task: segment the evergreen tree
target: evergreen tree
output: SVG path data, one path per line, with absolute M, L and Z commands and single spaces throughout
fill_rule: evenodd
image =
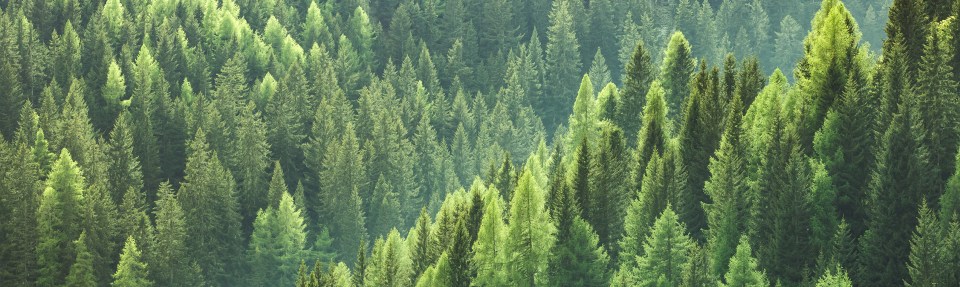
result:
M 675 32 L 671 37 L 668 45 L 665 51 L 665 56 L 661 67 L 660 76 L 665 92 L 664 97 L 668 107 L 668 117 L 672 120 L 680 119 L 683 111 L 680 106 L 685 102 L 690 90 L 688 85 L 694 72 L 696 61 L 692 54 L 690 44 L 681 32 Z
M 554 244 L 556 231 L 555 227 L 549 224 L 549 215 L 546 210 L 544 193 L 538 183 L 532 176 L 532 172 L 528 167 L 521 175 L 509 209 L 510 217 L 510 224 L 507 231 L 507 250 L 509 257 L 507 264 L 509 283 L 518 286 L 542 286 L 548 283 L 547 273 L 548 261 L 551 249 Z
M 916 228 L 910 241 L 910 247 L 909 260 L 906 265 L 910 280 L 903 278 L 907 286 L 938 286 L 947 284 L 947 276 L 950 270 L 945 268 L 949 266 L 946 261 L 950 255 L 946 252 L 949 244 L 941 244 L 949 239 L 939 237 L 944 234 L 934 211 L 927 207 L 925 200 L 921 205 L 918 215 L 918 223 Z
M 729 265 L 729 270 L 724 276 L 725 281 L 719 285 L 723 286 L 757 286 L 755 287 L 770 286 L 763 271 L 759 270 L 757 259 L 751 255 L 751 247 L 746 236 L 742 236 L 736 248 L 736 253 L 730 258 Z
M 84 230 L 77 240 L 73 242 L 76 252 L 74 261 L 69 271 L 69 274 L 66 278 L 66 286 L 75 287 L 89 287 L 98 285 L 94 275 L 93 256 L 85 243 L 86 239 L 86 234 Z
M 238 116 L 238 126 L 236 134 L 236 155 L 230 162 L 231 169 L 237 181 L 237 195 L 241 214 L 243 219 L 242 224 L 244 234 L 249 234 L 251 225 L 256 216 L 256 211 L 264 207 L 268 204 L 274 205 L 278 203 L 281 193 L 271 194 L 263 193 L 269 189 L 266 181 L 269 164 L 269 146 L 267 138 L 267 126 L 260 118 L 260 113 L 256 112 L 254 102 L 247 102 L 245 106 L 240 109 Z M 267 197 L 270 195 L 277 195 L 274 197 Z M 272 184 L 269 188 L 273 188 Z
M 572 93 L 575 89 L 576 78 L 581 76 L 580 50 L 574 25 L 574 19 L 571 10 L 571 1 L 554 1 L 550 13 L 550 26 L 547 34 L 546 57 L 546 68 L 551 72 L 546 75 L 545 83 L 547 88 L 543 97 L 538 101 L 536 106 L 542 108 L 539 112 L 548 131 L 553 130 L 566 115 L 565 111 L 574 97 Z
M 68 275 L 68 269 L 64 262 L 73 262 L 75 250 L 79 248 L 69 239 L 79 237 L 81 232 L 79 226 L 81 222 L 84 202 L 84 177 L 80 169 L 73 160 L 70 152 L 64 149 L 47 177 L 46 187 L 42 194 L 38 211 L 38 243 L 36 248 L 39 273 L 37 284 L 46 286 L 63 284 L 63 279 Z
M 206 135 L 202 129 L 197 131 L 195 137 L 190 143 L 184 181 L 181 185 L 177 197 L 183 209 L 187 234 L 186 243 L 189 258 L 196 261 L 202 269 L 205 279 L 222 284 L 229 284 L 236 279 L 237 263 L 242 252 L 240 228 L 241 218 L 239 213 L 233 178 L 229 171 L 221 165 L 216 153 L 211 151 L 206 139 Z
M 254 229 L 250 239 L 250 244 L 247 254 L 253 273 L 253 281 L 263 285 L 271 284 L 290 285 L 295 282 L 295 275 L 300 262 L 306 258 L 306 234 L 304 220 L 300 210 L 294 204 L 293 199 L 284 189 L 281 197 L 276 204 L 272 204 L 265 210 L 260 211 L 253 225 Z
M 185 213 L 174 194 L 170 184 L 165 182 L 160 185 L 158 191 L 158 199 L 155 204 L 154 215 L 156 227 L 156 232 L 153 243 L 151 243 L 152 248 L 147 251 L 146 261 L 149 266 L 149 278 L 158 285 L 165 286 L 186 286 L 202 284 L 202 280 L 199 267 L 188 255 L 189 250 L 186 241 L 188 236 L 186 222 Z
M 609 259 L 603 246 L 599 246 L 599 238 L 587 222 L 580 217 L 580 209 L 572 191 L 567 188 L 562 188 L 552 200 L 551 204 L 553 225 L 557 228 L 556 242 L 551 253 L 549 264 L 549 281 L 558 286 L 595 286 L 607 283 L 608 278 L 607 265 Z
M 668 120 L 669 111 L 665 97 L 665 91 L 658 81 L 654 81 L 650 88 L 646 98 L 647 102 L 643 112 L 642 123 L 642 127 L 637 137 L 638 141 L 632 173 L 633 182 L 635 187 L 642 185 L 649 161 L 655 156 L 664 151 L 669 137 L 670 127 L 670 123 Z
M 153 286 L 153 282 L 148 279 L 148 264 L 144 263 L 141 258 L 141 252 L 137 247 L 136 242 L 132 236 L 127 238 L 126 242 L 122 251 L 116 273 L 113 274 L 113 281 L 112 286 Z
M 502 199 L 498 190 L 494 187 L 487 190 L 484 201 L 484 211 L 477 237 L 472 249 L 473 255 L 471 260 L 476 276 L 472 279 L 473 284 L 480 286 L 500 286 L 509 284 L 506 272 L 502 272 L 506 266 L 509 254 L 506 249 L 507 241 L 506 233 L 508 228 L 503 219 Z
M 0 280 L 16 285 L 26 285 L 34 282 L 38 269 L 36 251 L 38 240 L 38 210 L 42 188 L 41 173 L 46 172 L 35 162 L 34 149 L 26 142 L 18 144 L 14 147 L 9 146 L 5 141 L 0 140 L 0 186 L 0 198 L 5 198 L 0 203 L 0 217 L 6 218 L 4 222 L 0 224 L 0 233 L 4 234 L 0 239 L 0 249 L 5 251 L 0 253 Z M 36 145 L 38 151 L 47 156 L 52 157 L 44 146 Z M 44 145 L 42 133 L 39 128 L 36 133 Z M 27 121 L 21 120 L 21 131 Z
M 692 239 L 686 235 L 685 228 L 677 216 L 668 205 L 653 225 L 649 236 L 644 244 L 643 258 L 639 259 L 640 283 L 646 286 L 678 285 L 681 281 L 682 269 L 687 263 L 690 249 L 694 246 Z
M 921 59 L 924 54 L 924 45 L 930 32 L 928 24 L 930 20 L 925 13 L 926 10 L 924 1 L 912 0 L 896 0 L 891 4 L 888 17 L 889 20 L 886 25 L 885 30 L 887 37 L 884 43 L 884 56 L 886 59 L 895 42 L 905 48 L 906 63 L 907 67 L 906 72 L 912 79 L 916 76 L 921 64 L 923 63 Z M 939 7 L 945 9 L 945 7 Z
M 364 280 L 365 286 L 409 286 L 413 284 L 412 271 L 412 263 L 408 251 L 397 230 L 393 228 L 384 240 L 383 236 L 375 242 L 371 257 L 371 263 L 365 275 L 366 277 Z
M 651 83 L 655 77 L 652 66 L 650 54 L 647 51 L 642 41 L 637 41 L 636 46 L 633 50 L 632 55 L 626 65 L 624 73 L 623 86 L 620 104 L 617 108 L 616 124 L 623 128 L 630 145 L 634 144 L 636 140 L 634 136 L 640 129 L 642 125 L 638 121 L 644 108 L 642 105 L 648 102 L 645 98 Z
M 594 91 L 598 91 L 602 90 L 604 86 L 612 82 L 613 79 L 610 72 L 609 67 L 600 49 L 598 49 L 594 57 L 588 73 L 593 80 L 592 80 L 594 87 Z
M 944 23 L 932 24 L 923 51 L 922 62 L 917 79 L 917 91 L 920 100 L 919 109 L 919 116 L 924 127 L 924 144 L 929 148 L 931 165 L 939 174 L 932 179 L 932 183 L 939 191 L 949 176 L 953 174 L 956 146 L 960 145 L 960 132 L 956 128 L 960 123 L 960 100 L 957 96 L 958 85 L 952 76 L 953 72 L 949 62 L 954 56 L 955 49 L 951 42 L 951 36 L 948 31 L 948 26 L 952 20 L 948 20 Z M 931 201 L 935 198 L 926 198 Z
M 859 271 L 855 277 L 858 284 L 882 285 L 900 282 L 907 277 L 906 263 L 909 253 L 909 236 L 917 222 L 917 208 L 922 199 L 931 195 L 934 189 L 929 178 L 934 176 L 929 160 L 928 150 L 922 143 L 922 129 L 916 111 L 916 99 L 912 99 L 913 95 L 907 94 L 899 112 L 894 114 L 889 127 L 882 137 L 875 167 L 872 172 L 866 199 L 867 229 L 860 241 Z
M 720 147 L 710 162 L 710 178 L 705 184 L 705 191 L 711 202 L 703 202 L 703 208 L 706 215 L 709 228 L 707 235 L 707 244 L 710 251 L 710 274 L 717 276 L 727 273 L 727 263 L 737 250 L 736 243 L 737 238 L 750 231 L 754 224 L 753 214 L 756 210 L 756 197 L 749 189 L 746 172 L 746 150 L 742 143 L 741 112 L 742 106 L 739 97 L 735 97 L 731 105 L 726 121 L 726 125 Z
M 143 187 L 142 175 L 139 160 L 134 153 L 133 146 L 133 132 L 128 113 L 126 112 L 121 112 L 111 133 L 111 137 L 107 150 L 108 155 L 111 160 L 108 169 L 108 188 L 111 192 L 112 198 L 115 203 L 120 203 L 124 192 L 131 190 L 135 192 L 140 193 Z
M 630 186 L 631 177 L 629 167 L 632 160 L 627 149 L 625 140 L 621 130 L 610 124 L 602 124 L 601 129 L 601 136 L 597 151 L 593 156 L 589 180 L 589 193 L 580 196 L 580 200 L 589 204 L 590 210 L 584 213 L 587 220 L 598 234 L 600 242 L 606 249 L 613 261 L 618 257 L 616 244 L 623 232 L 623 219 L 627 212 L 627 207 L 634 194 Z
M 818 287 L 852 287 L 853 285 L 845 270 L 839 266 L 834 269 L 830 270 L 818 279 L 815 286 Z
M 323 163 L 324 170 L 320 172 L 322 214 L 321 222 L 329 222 L 330 230 L 334 237 L 334 248 L 339 254 L 342 259 L 348 262 L 354 259 L 350 254 L 355 250 L 360 239 L 365 237 L 364 220 L 364 215 L 359 191 L 363 188 L 366 178 L 362 155 L 355 135 L 352 123 L 348 123 L 344 133 L 338 142 L 329 145 Z
M 426 208 L 422 208 L 419 216 L 412 230 L 409 232 L 406 240 L 410 251 L 413 264 L 413 277 L 418 278 L 434 260 L 436 249 L 432 244 L 432 240 L 433 233 L 431 227 L 431 219 L 427 212 Z

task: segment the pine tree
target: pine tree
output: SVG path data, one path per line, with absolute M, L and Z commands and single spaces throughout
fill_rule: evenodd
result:
M 210 150 L 203 129 L 197 131 L 195 137 L 190 143 L 184 181 L 181 185 L 177 197 L 183 209 L 187 234 L 186 246 L 191 252 L 187 257 L 195 261 L 203 270 L 205 279 L 227 285 L 235 280 L 236 264 L 242 251 L 240 230 L 241 222 L 233 178 L 229 171 L 221 165 L 216 153 Z
M 693 74 L 696 63 L 691 51 L 691 47 L 689 43 L 681 32 L 675 32 L 671 37 L 668 45 L 665 51 L 665 57 L 661 67 L 660 76 L 665 92 L 664 97 L 668 107 L 668 118 L 672 120 L 680 119 L 683 111 L 680 106 L 685 102 L 690 90 L 688 85 Z
M 409 286 L 413 284 L 412 271 L 413 271 L 411 259 L 405 244 L 404 245 L 398 231 L 393 228 L 384 240 L 383 236 L 375 242 L 371 257 L 371 263 L 365 275 L 366 276 L 364 280 L 365 286 Z
M 140 193 L 143 187 L 142 175 L 139 160 L 134 153 L 133 146 L 133 132 L 128 113 L 126 112 L 121 112 L 111 133 L 111 137 L 107 150 L 108 156 L 111 160 L 108 169 L 108 188 L 111 192 L 112 198 L 115 203 L 120 203 L 124 192 L 131 190 Z
M 201 284 L 202 279 L 198 265 L 188 257 L 189 252 L 186 241 L 188 235 L 184 211 L 174 194 L 170 184 L 165 182 L 160 185 L 158 191 L 158 199 L 155 203 L 154 215 L 156 227 L 156 232 L 151 250 L 147 250 L 146 262 L 150 266 L 149 279 L 161 286 L 188 286 Z
M 237 181 L 237 195 L 241 214 L 243 219 L 242 224 L 244 234 L 249 234 L 251 225 L 256 216 L 256 211 L 264 207 L 268 204 L 274 205 L 279 202 L 280 192 L 274 197 L 267 197 L 271 194 L 263 193 L 269 189 L 266 181 L 269 164 L 269 146 L 267 138 L 267 126 L 260 118 L 260 113 L 255 111 L 255 105 L 251 102 L 247 102 L 245 106 L 240 109 L 238 116 L 238 127 L 235 135 L 236 155 L 229 165 Z
M 642 120 L 642 127 L 637 137 L 638 141 L 635 156 L 635 162 L 632 166 L 632 179 L 635 187 L 640 187 L 644 179 L 644 174 L 651 158 L 665 151 L 665 147 L 669 137 L 670 122 L 668 120 L 669 111 L 665 97 L 665 91 L 658 81 L 654 81 L 651 86 L 646 98 L 647 103 L 644 108 Z
M 797 59 L 801 56 L 801 51 L 796 44 L 802 41 L 801 39 L 802 35 L 801 26 L 791 15 L 785 15 L 779 24 L 779 30 L 775 32 L 774 47 L 775 54 L 774 59 L 774 63 L 781 71 L 792 71 Z
M 944 234 L 938 219 L 934 211 L 930 209 L 924 200 L 921 204 L 917 219 L 918 223 L 910 241 L 910 247 L 909 260 L 906 264 L 907 271 L 909 275 L 909 282 L 907 278 L 903 278 L 907 286 L 939 286 L 947 284 L 947 276 L 950 270 L 946 269 L 948 256 L 947 250 L 948 244 L 943 244 L 943 242 L 948 242 L 950 239 L 940 237 Z
M 539 184 L 532 176 L 532 172 L 529 168 L 524 170 L 520 178 L 510 206 L 510 224 L 507 231 L 507 236 L 510 240 L 507 244 L 507 249 L 511 259 L 507 261 L 508 275 L 511 284 L 519 286 L 542 286 L 547 284 L 547 268 L 550 251 L 555 241 L 556 228 L 549 224 L 549 215 L 546 210 L 544 194 Z
M 75 246 L 69 239 L 79 237 L 81 232 L 79 228 L 82 218 L 82 207 L 84 203 L 84 177 L 80 169 L 73 160 L 70 152 L 64 149 L 47 177 L 46 188 L 41 196 L 39 208 L 37 212 L 38 229 L 37 262 L 39 269 L 38 285 L 56 285 L 63 284 L 63 279 L 68 273 L 68 268 L 63 263 L 73 261 Z
M 818 279 L 815 286 L 818 287 L 852 287 L 853 284 L 848 276 L 846 271 L 841 267 L 838 266 L 834 269 L 830 270 Z
M 76 250 L 75 258 L 73 263 L 69 270 L 69 274 L 66 278 L 66 286 L 75 287 L 89 287 L 98 285 L 94 275 L 93 256 L 87 247 L 86 243 L 86 231 L 82 232 L 77 240 L 73 242 L 74 247 Z
M 571 1 L 554 1 L 549 15 L 550 21 L 550 26 L 547 33 L 546 60 L 547 70 L 552 71 L 546 75 L 545 83 L 547 90 L 536 106 L 542 109 L 539 113 L 542 117 L 547 130 L 553 130 L 566 115 L 565 111 L 574 97 L 572 93 L 575 89 L 576 79 L 581 76 L 581 70 L 580 51 L 571 10 Z
M 860 241 L 859 269 L 854 279 L 860 284 L 878 285 L 899 283 L 907 277 L 906 263 L 909 253 L 909 237 L 917 222 L 917 208 L 922 199 L 931 195 L 934 189 L 929 179 L 933 174 L 929 161 L 928 149 L 922 144 L 922 129 L 918 119 L 915 95 L 907 94 L 899 112 L 894 114 L 889 127 L 882 137 L 875 167 L 872 172 L 866 199 L 867 229 Z
M 855 21 L 850 13 L 839 0 L 824 1 L 812 21 L 811 31 L 804 40 L 804 56 L 797 65 L 794 76 L 799 90 L 804 92 L 807 96 L 801 98 L 798 113 L 804 118 L 799 133 L 804 152 L 808 154 L 812 151 L 811 146 L 815 132 L 822 126 L 829 110 L 843 92 L 846 84 L 850 81 L 859 86 L 865 85 L 864 56 L 859 51 L 860 32 Z
M 681 283 L 682 270 L 689 260 L 690 249 L 695 245 L 691 238 L 685 233 L 686 229 L 670 206 L 668 205 L 660 216 L 652 226 L 652 229 L 643 246 L 644 248 L 643 257 L 638 260 L 639 283 L 644 286 L 675 286 Z
M 626 65 L 624 73 L 623 86 L 620 104 L 617 108 L 617 115 L 615 123 L 624 129 L 625 134 L 627 135 L 629 144 L 633 145 L 636 140 L 635 136 L 639 131 L 642 125 L 638 121 L 641 117 L 642 112 L 644 108 L 644 103 L 647 103 L 646 96 L 651 83 L 655 77 L 652 66 L 650 54 L 647 51 L 642 41 L 637 41 L 636 46 L 633 50 L 630 60 Z
M 322 211 L 321 222 L 329 222 L 330 230 L 334 237 L 334 248 L 339 254 L 342 259 L 348 262 L 354 259 L 351 253 L 355 250 L 360 239 L 366 237 L 362 204 L 359 193 L 367 179 L 363 163 L 363 158 L 353 127 L 352 123 L 348 123 L 344 133 L 338 142 L 328 145 L 323 165 L 324 169 L 320 172 L 321 196 Z
M 957 111 L 960 107 L 960 100 L 957 96 L 958 85 L 952 76 L 953 72 L 949 62 L 954 56 L 955 49 L 951 42 L 951 36 L 948 31 L 949 22 L 955 20 L 948 20 L 947 22 L 931 24 L 929 34 L 923 50 L 922 62 L 917 79 L 917 91 L 920 100 L 919 113 L 922 123 L 925 128 L 924 143 L 929 149 L 931 166 L 940 174 L 932 179 L 932 184 L 938 189 L 938 194 L 948 177 L 954 173 L 954 161 L 957 151 L 955 147 L 960 145 L 960 132 L 955 127 L 960 125 L 960 115 Z M 934 197 L 926 200 L 934 201 Z
M 725 282 L 720 284 L 722 286 L 757 286 L 755 287 L 770 286 L 763 271 L 759 270 L 757 259 L 751 255 L 751 247 L 746 236 L 742 236 L 736 248 L 736 253 L 729 259 L 729 270 L 724 276 Z
M 252 278 L 259 284 L 276 284 L 289 286 L 295 282 L 295 275 L 300 262 L 307 256 L 306 243 L 306 235 L 304 220 L 300 210 L 296 208 L 292 198 L 284 189 L 281 197 L 276 204 L 272 204 L 265 210 L 260 211 L 254 224 L 254 228 L 247 254 L 253 273 Z
M 123 251 L 120 256 L 120 260 L 116 273 L 113 274 L 113 281 L 112 286 L 153 286 L 153 282 L 148 279 L 148 264 L 144 263 L 141 258 L 141 252 L 137 247 L 136 242 L 132 236 L 127 238 Z
M 484 211 L 477 237 L 472 249 L 473 255 L 471 260 L 476 276 L 472 281 L 477 286 L 498 286 L 509 284 L 504 269 L 507 263 L 507 239 L 506 234 L 508 226 L 504 223 L 503 216 L 502 200 L 499 191 L 493 187 L 488 189 L 484 198 Z
M 595 286 L 607 283 L 608 277 L 607 266 L 609 258 L 603 246 L 599 245 L 599 239 L 588 222 L 581 218 L 579 206 L 571 190 L 563 187 L 552 200 L 552 220 L 557 229 L 556 242 L 551 253 L 549 264 L 549 282 L 559 286 Z
M 735 97 L 730 107 L 722 140 L 719 148 L 710 162 L 710 178 L 705 184 L 705 191 L 711 202 L 703 202 L 703 208 L 706 215 L 709 228 L 707 235 L 707 244 L 710 251 L 710 271 L 715 277 L 727 272 L 727 263 L 736 250 L 736 239 L 751 230 L 754 220 L 752 215 L 756 209 L 755 197 L 750 190 L 747 182 L 746 167 L 746 150 L 742 143 L 741 114 L 742 104 L 739 97 Z

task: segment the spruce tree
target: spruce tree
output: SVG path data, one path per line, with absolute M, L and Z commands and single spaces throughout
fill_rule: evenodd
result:
M 139 160 L 134 153 L 133 146 L 133 133 L 128 112 L 121 112 L 111 133 L 111 137 L 107 150 L 108 156 L 111 160 L 108 169 L 108 188 L 111 192 L 112 198 L 115 203 L 120 203 L 122 199 L 123 193 L 131 189 L 139 193 L 143 187 L 142 175 Z
M 815 287 L 852 287 L 853 284 L 848 276 L 846 271 L 841 267 L 837 266 L 836 268 L 830 270 L 819 278 L 816 283 Z
M 381 237 L 375 242 L 371 257 L 371 263 L 365 275 L 364 286 L 389 286 L 394 287 L 405 286 L 409 286 L 413 284 L 412 271 L 412 262 L 406 246 L 403 242 L 397 230 L 393 228 L 386 238 Z
M 602 90 L 604 86 L 612 82 L 613 79 L 610 72 L 607 62 L 602 53 L 600 49 L 598 49 L 593 59 L 590 67 L 588 71 L 593 83 L 594 87 L 594 91 L 598 91 Z
M 322 206 L 321 222 L 328 222 L 332 234 L 334 238 L 334 248 L 343 260 L 349 262 L 354 259 L 352 252 L 358 248 L 357 243 L 366 236 L 361 199 L 359 193 L 367 179 L 363 162 L 363 158 L 352 124 L 348 123 L 344 133 L 338 142 L 328 145 L 323 165 L 324 169 L 320 173 L 321 197 L 320 201 Z
M 763 271 L 759 269 L 759 265 L 756 258 L 751 255 L 751 247 L 746 236 L 742 236 L 736 248 L 736 253 L 729 259 L 729 268 L 724 277 L 724 282 L 719 285 L 724 286 L 739 286 L 743 287 L 752 286 L 758 287 L 769 286 L 767 279 Z
M 542 108 L 539 113 L 547 130 L 553 130 L 566 115 L 565 111 L 570 105 L 575 96 L 571 93 L 575 90 L 576 79 L 581 76 L 580 47 L 578 43 L 570 1 L 554 1 L 549 15 L 550 23 L 547 34 L 546 57 L 547 70 L 552 71 L 546 75 L 545 83 L 547 88 L 544 95 L 535 106 Z
M 609 259 L 603 246 L 599 245 L 599 239 L 588 222 L 582 219 L 580 215 L 580 209 L 571 190 L 567 188 L 563 188 L 552 201 L 552 220 L 557 229 L 556 241 L 551 252 L 549 264 L 549 282 L 559 286 L 595 286 L 607 283 L 608 279 L 607 263 Z
M 241 223 L 233 177 L 227 169 L 222 166 L 216 153 L 210 150 L 204 131 L 200 128 L 190 143 L 184 181 L 181 185 L 177 197 L 183 209 L 187 234 L 186 244 L 189 251 L 188 258 L 195 261 L 203 269 L 204 277 L 208 280 L 222 284 L 229 284 L 235 282 L 238 269 L 236 265 L 242 252 Z
M 756 208 L 755 197 L 749 189 L 746 172 L 746 150 L 742 143 L 741 112 L 742 107 L 739 97 L 735 97 L 730 107 L 722 140 L 719 148 L 710 162 L 710 178 L 705 184 L 705 192 L 711 201 L 703 203 L 709 229 L 707 233 L 707 244 L 710 251 L 710 271 L 715 277 L 726 273 L 729 258 L 735 254 L 737 238 L 751 230 L 754 220 L 753 215 Z
M 671 285 L 675 286 L 681 283 L 682 270 L 689 260 L 690 251 L 694 244 L 692 240 L 686 233 L 686 229 L 670 206 L 668 205 L 652 226 L 652 229 L 644 244 L 644 255 L 638 261 L 640 284 L 644 286 L 656 286 Z
M 635 188 L 641 187 L 649 162 L 655 155 L 657 156 L 665 150 L 667 142 L 669 138 L 670 126 L 668 119 L 669 110 L 665 98 L 665 91 L 658 81 L 654 81 L 647 96 L 647 103 L 644 109 L 642 121 L 642 127 L 637 137 L 638 141 L 634 157 L 635 161 L 632 166 L 632 178 Z
M 642 41 L 637 41 L 636 45 L 628 62 L 626 63 L 623 82 L 623 90 L 621 94 L 622 99 L 617 108 L 617 115 L 615 123 L 624 129 L 625 134 L 627 135 L 629 144 L 633 145 L 636 140 L 635 136 L 639 131 L 642 125 L 638 122 L 644 108 L 643 104 L 648 102 L 645 97 L 648 93 L 649 86 L 655 77 L 652 66 L 650 54 L 647 51 Z
M 895 42 L 905 47 L 906 51 L 905 55 L 907 67 L 906 72 L 913 79 L 918 74 L 924 53 L 924 44 L 930 32 L 928 24 L 930 20 L 925 13 L 926 9 L 924 1 L 916 0 L 898 0 L 893 2 L 889 10 L 888 21 L 885 28 L 887 38 L 884 42 L 884 57 L 887 58 L 888 54 Z M 942 9 L 946 9 L 946 7 L 938 7 Z
M 917 224 L 917 208 L 922 200 L 930 196 L 935 189 L 929 180 L 934 174 L 929 162 L 929 152 L 922 142 L 922 127 L 918 119 L 915 95 L 907 94 L 899 112 L 894 114 L 889 127 L 882 137 L 875 167 L 872 172 L 866 198 L 867 230 L 859 241 L 860 245 L 859 268 L 854 280 L 860 284 L 876 285 L 891 284 L 904 280 L 907 276 L 905 264 L 909 254 L 909 241 L 910 233 Z
M 142 261 L 141 252 L 137 247 L 136 242 L 132 236 L 127 238 L 122 252 L 120 256 L 120 260 L 116 271 L 113 275 L 113 279 L 112 286 L 124 287 L 143 286 L 153 286 L 153 282 L 148 279 L 148 265 Z
M 929 148 L 931 165 L 939 174 L 932 178 L 932 183 L 939 193 L 949 176 L 953 174 L 955 156 L 957 151 L 955 147 L 960 146 L 960 132 L 956 128 L 960 123 L 960 98 L 957 97 L 958 85 L 952 76 L 953 72 L 949 62 L 954 57 L 955 49 L 951 42 L 951 36 L 948 31 L 948 26 L 953 19 L 942 23 L 931 24 L 929 34 L 923 50 L 922 62 L 917 79 L 917 91 L 920 100 L 919 109 L 919 116 L 924 127 L 924 144 Z M 935 197 L 930 197 L 926 199 L 934 203 Z
M 277 284 L 289 286 L 295 282 L 295 275 L 300 262 L 306 258 L 306 235 L 304 220 L 301 211 L 297 209 L 291 196 L 284 190 L 278 202 L 260 211 L 254 224 L 247 256 L 253 271 L 252 277 L 254 282 L 261 284 Z
M 73 160 L 70 152 L 64 149 L 47 177 L 46 187 L 42 194 L 37 215 L 38 227 L 37 262 L 39 269 L 37 285 L 56 285 L 63 284 L 63 279 L 68 275 L 68 267 L 63 264 L 67 262 L 73 262 L 75 243 L 69 239 L 79 237 L 81 232 L 79 228 L 82 218 L 82 208 L 84 204 L 84 177 L 80 169 Z
M 602 124 L 600 142 L 596 151 L 593 156 L 589 179 L 589 193 L 579 195 L 580 202 L 591 209 L 584 211 L 584 216 L 598 234 L 600 242 L 606 249 L 612 260 L 617 260 L 617 249 L 615 245 L 623 233 L 623 219 L 627 212 L 627 207 L 630 201 L 634 196 L 634 190 L 630 188 L 631 177 L 629 168 L 632 160 L 626 145 L 626 141 L 620 129 L 610 124 Z
M 947 242 L 951 239 L 940 237 L 944 234 L 936 214 L 924 201 L 921 205 L 918 214 L 918 223 L 910 241 L 909 261 L 905 264 L 910 278 L 903 278 L 907 286 L 936 286 L 947 285 L 947 276 L 952 271 L 948 269 L 948 256 L 947 249 L 949 245 L 942 242 Z
M 668 118 L 672 120 L 676 120 L 680 119 L 683 111 L 681 107 L 689 94 L 690 90 L 688 85 L 694 72 L 696 61 L 692 54 L 690 44 L 681 32 L 675 32 L 671 37 L 668 45 L 665 51 L 665 57 L 661 66 L 660 77 L 665 92 L 664 97 L 669 111 Z
M 186 242 L 188 236 L 185 215 L 184 211 L 174 194 L 172 188 L 169 183 L 163 182 L 158 189 L 158 199 L 155 204 L 154 214 L 155 222 L 155 234 L 151 249 L 147 251 L 146 261 L 149 266 L 149 276 L 150 280 L 161 286 L 186 286 L 202 284 L 202 279 L 199 268 L 195 261 L 189 258 L 190 251 Z
M 92 255 L 86 244 L 86 231 L 82 232 L 77 240 L 73 242 L 76 252 L 73 263 L 66 278 L 66 282 L 65 286 L 76 287 L 85 287 L 96 286 L 98 285 L 94 273 L 94 260 Z
M 229 162 L 228 166 L 234 174 L 237 181 L 237 195 L 241 214 L 243 219 L 242 224 L 244 234 L 249 234 L 251 225 L 255 218 L 257 210 L 263 208 L 268 204 L 274 205 L 279 202 L 280 192 L 274 197 L 268 197 L 267 171 L 269 167 L 269 146 L 267 138 L 267 126 L 260 118 L 260 113 L 255 111 L 255 105 L 251 102 L 247 102 L 241 109 L 237 115 L 238 125 L 235 136 L 236 154 Z

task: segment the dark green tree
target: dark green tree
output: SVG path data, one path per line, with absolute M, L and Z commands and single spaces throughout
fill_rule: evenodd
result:
M 675 32 L 671 37 L 668 45 L 665 51 L 665 56 L 661 67 L 660 76 L 663 86 L 665 92 L 664 96 L 669 111 L 668 116 L 671 120 L 676 120 L 680 119 L 683 111 L 682 106 L 690 92 L 689 83 L 695 70 L 696 60 L 692 54 L 690 44 L 681 32 Z
M 645 97 L 648 93 L 649 86 L 656 76 L 653 71 L 651 57 L 644 45 L 643 41 L 637 41 L 636 45 L 629 60 L 626 64 L 622 82 L 623 86 L 620 103 L 617 107 L 617 114 L 615 123 L 623 129 L 629 140 L 628 141 L 630 145 L 634 144 L 636 140 L 635 136 L 639 131 L 641 127 L 640 121 L 641 115 L 644 108 L 643 104 L 648 102 Z

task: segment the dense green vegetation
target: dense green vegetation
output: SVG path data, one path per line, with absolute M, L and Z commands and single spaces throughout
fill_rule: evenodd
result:
M 759 0 L 153 0 L 0 0 L 0 286 L 959 286 L 960 279 L 960 0 L 763 1 Z

